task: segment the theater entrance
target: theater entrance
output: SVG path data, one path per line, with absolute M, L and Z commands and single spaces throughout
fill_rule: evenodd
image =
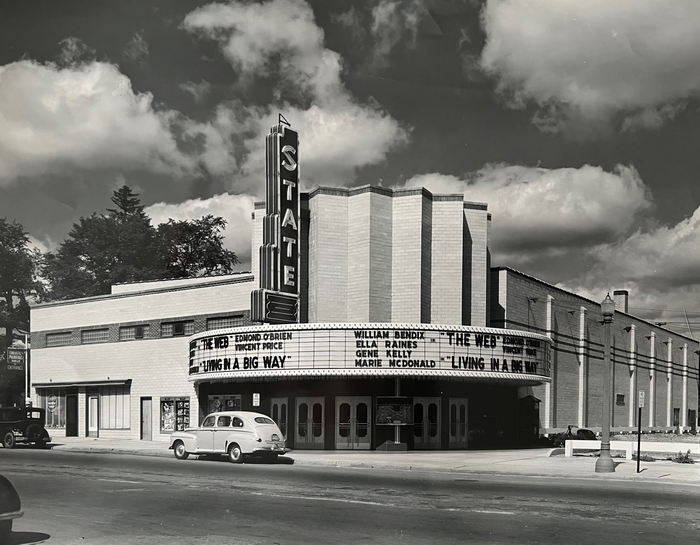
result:
M 439 397 L 413 397 L 413 449 L 441 449 L 440 421 L 440 412 L 441 401 Z
M 302 449 L 324 449 L 324 423 L 325 419 L 324 410 L 324 397 L 319 396 L 317 397 L 297 397 L 295 404 L 295 419 L 296 421 L 295 448 Z
M 466 449 L 468 446 L 468 398 L 449 398 L 449 425 L 448 427 L 449 437 L 448 447 L 451 449 Z
M 369 449 L 371 441 L 371 396 L 336 396 L 335 401 L 335 448 L 344 450 L 353 449 Z
M 271 406 L 271 417 L 276 422 L 282 433 L 286 445 L 288 445 L 287 439 L 288 435 L 288 417 L 289 413 L 288 408 L 288 397 L 277 397 L 270 400 Z

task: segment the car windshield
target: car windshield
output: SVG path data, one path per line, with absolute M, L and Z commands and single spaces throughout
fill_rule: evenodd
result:
M 262 424 L 274 424 L 275 422 L 269 418 L 265 417 L 255 417 L 254 421 L 257 423 Z

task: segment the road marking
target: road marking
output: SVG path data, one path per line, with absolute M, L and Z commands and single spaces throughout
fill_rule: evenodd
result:
M 354 500 L 348 499 L 317 496 L 296 495 L 276 494 L 272 495 L 277 498 L 294 499 L 338 502 L 345 503 L 368 505 L 379 506 L 394 507 L 397 505 L 386 503 L 363 500 Z M 270 494 L 259 492 L 251 492 L 250 495 L 269 496 Z
M 498 510 L 474 510 L 472 511 L 476 513 L 487 514 L 491 514 L 508 515 L 512 515 L 516 514 L 514 512 Z
M 120 479 L 104 478 L 98 478 L 98 480 L 103 481 L 120 483 L 135 484 L 143 484 L 143 481 L 137 481 Z

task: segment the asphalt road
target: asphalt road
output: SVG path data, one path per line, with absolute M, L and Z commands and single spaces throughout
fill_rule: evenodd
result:
M 222 460 L 192 458 L 186 461 L 122 455 L 65 453 L 24 449 L 0 450 L 0 471 L 14 483 L 22 499 L 25 516 L 15 522 L 11 543 L 187 544 L 415 544 L 420 543 L 541 544 L 697 544 L 700 534 L 700 486 L 623 481 L 599 481 L 463 474 L 436 474 L 368 469 L 313 468 L 282 464 L 231 464 Z

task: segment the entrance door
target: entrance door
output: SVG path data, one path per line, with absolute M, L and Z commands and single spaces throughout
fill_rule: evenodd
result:
M 468 426 L 468 398 L 449 398 L 449 448 L 454 449 L 464 449 L 468 447 L 468 440 L 467 436 Z
M 88 437 L 98 437 L 99 407 L 99 397 L 96 395 L 89 395 L 88 400 Z
M 141 439 L 143 440 L 152 441 L 152 399 L 149 397 L 141 397 Z
M 365 396 L 337 396 L 335 406 L 335 443 L 336 449 L 369 449 L 371 441 L 371 397 Z
M 286 444 L 287 440 L 288 420 L 289 411 L 288 410 L 288 398 L 285 397 L 281 398 L 271 398 L 271 417 L 277 424 L 281 431 Z
M 296 410 L 296 427 L 295 448 L 304 449 L 324 449 L 324 397 L 298 397 L 295 404 Z
M 78 437 L 78 395 L 66 395 L 66 436 L 71 437 Z
M 440 412 L 441 401 L 439 397 L 413 397 L 413 439 L 414 449 L 439 449 L 441 445 L 440 440 Z

